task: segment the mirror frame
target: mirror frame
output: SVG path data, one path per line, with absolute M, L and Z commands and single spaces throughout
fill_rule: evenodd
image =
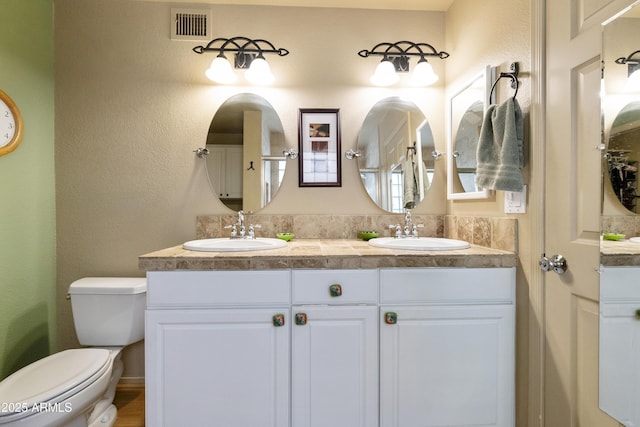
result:
M 455 162 L 454 150 L 455 152 L 455 144 L 453 137 L 458 125 L 453 123 L 453 103 L 456 97 L 460 95 L 478 81 L 484 81 L 484 90 L 483 111 L 486 111 L 492 101 L 490 98 L 490 89 L 496 74 L 496 67 L 488 66 L 481 72 L 470 80 L 459 90 L 450 96 L 448 105 L 447 122 L 447 200 L 487 199 L 492 194 L 491 190 L 485 189 L 473 192 L 455 192 L 453 188 L 454 180 L 459 178 L 454 174 Z

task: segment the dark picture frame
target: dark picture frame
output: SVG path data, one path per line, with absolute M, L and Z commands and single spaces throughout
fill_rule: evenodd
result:
M 341 187 L 341 144 L 340 109 L 299 109 L 299 187 Z

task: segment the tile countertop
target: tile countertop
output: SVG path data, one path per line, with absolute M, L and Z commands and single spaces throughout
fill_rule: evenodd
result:
M 360 269 L 398 267 L 434 267 L 479 268 L 516 267 L 516 253 L 472 245 L 469 249 L 440 251 L 422 251 L 389 249 L 373 247 L 364 241 L 343 239 L 295 239 L 282 248 L 260 251 L 230 252 L 200 252 L 185 250 L 181 245 L 160 250 L 139 257 L 139 269 L 149 271 L 194 270 L 257 270 L 303 268 Z
M 640 243 L 634 243 L 626 239 L 619 241 L 602 240 L 600 246 L 600 254 L 601 264 L 605 266 L 640 266 Z

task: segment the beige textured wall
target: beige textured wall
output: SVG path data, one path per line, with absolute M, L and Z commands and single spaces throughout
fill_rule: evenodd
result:
M 504 214 L 504 192 L 496 191 L 490 199 L 473 201 L 459 200 L 448 202 L 448 213 L 455 215 L 469 215 L 504 216 L 517 218 L 519 245 L 516 296 L 517 306 L 516 321 L 517 325 L 516 372 L 517 401 L 516 425 L 527 425 L 528 376 L 529 283 L 532 278 L 532 266 L 539 255 L 532 253 L 530 244 L 532 233 L 541 231 L 540 224 L 532 224 L 530 217 L 532 212 L 543 209 L 530 194 L 540 194 L 544 189 L 532 187 L 530 180 L 532 174 L 544 173 L 539 165 L 533 164 L 528 154 L 530 145 L 537 143 L 528 136 L 528 113 L 531 101 L 531 39 L 532 35 L 531 20 L 531 5 L 529 0 L 511 0 L 507 2 L 498 0 L 483 0 L 480 8 L 477 0 L 457 0 L 448 12 L 446 22 L 446 44 L 448 52 L 456 52 L 446 62 L 447 86 L 447 99 L 487 65 L 497 66 L 499 71 L 508 71 L 511 62 L 519 62 L 521 75 L 517 99 L 525 116 L 525 166 L 523 173 L 528 193 L 527 214 Z M 510 79 L 503 79 L 496 88 L 497 102 L 502 102 L 514 93 L 509 85 Z
M 117 276 L 143 276 L 137 267 L 137 256 L 194 238 L 196 215 L 229 212 L 208 190 L 202 160 L 195 157 L 193 150 L 204 145 L 210 121 L 218 107 L 232 94 L 251 90 L 270 101 L 282 119 L 288 146 L 297 147 L 297 108 L 341 108 L 342 149 L 355 148 L 358 131 L 369 109 L 385 96 L 402 95 L 415 101 L 429 119 L 439 150 L 444 150 L 444 83 L 426 89 L 372 88 L 367 82 L 377 63 L 376 58 L 362 59 L 356 53 L 383 41 L 415 40 L 428 42 L 441 49 L 445 46 L 444 13 L 371 11 L 343 9 L 212 6 L 214 37 L 244 36 L 267 39 L 291 52 L 286 58 L 267 57 L 279 82 L 268 88 L 213 86 L 203 74 L 214 55 L 197 55 L 190 50 L 198 43 L 170 41 L 169 34 L 170 3 L 88 0 L 55 0 L 57 250 L 58 284 L 57 298 L 59 347 L 65 348 L 77 345 L 69 305 L 65 298 L 68 285 L 77 278 L 94 275 Z M 344 160 L 342 188 L 297 188 L 297 162 L 289 162 L 281 190 L 264 213 L 381 213 L 362 189 L 355 162 Z M 442 214 L 446 211 L 443 163 L 428 199 L 416 211 Z M 125 376 L 143 376 L 141 343 L 127 353 Z M 444 62 L 435 61 L 436 72 L 444 74 Z
M 528 0 L 497 1 L 457 0 L 448 13 L 400 12 L 341 9 L 212 6 L 214 37 L 244 36 L 267 39 L 291 51 L 288 57 L 268 59 L 279 82 L 268 88 L 214 86 L 202 75 L 213 55 L 195 55 L 190 49 L 198 43 L 176 42 L 169 40 L 169 4 L 95 0 L 55 0 L 57 233 L 58 245 L 58 336 L 61 349 L 77 345 L 69 307 L 64 297 L 69 283 L 85 275 L 143 276 L 137 267 L 137 255 L 177 244 L 195 237 L 195 216 L 230 212 L 209 193 L 202 162 L 191 151 L 204 145 L 209 124 L 217 108 L 230 96 L 247 90 L 266 97 L 282 118 L 287 145 L 297 147 L 297 108 L 341 108 L 343 151 L 355 147 L 358 131 L 369 109 L 383 97 L 400 95 L 414 100 L 430 121 L 438 150 L 445 151 L 445 116 L 448 96 L 489 63 L 505 71 L 511 62 L 519 61 L 524 74 L 518 98 L 524 111 L 528 111 L 530 95 L 530 5 Z M 445 77 L 434 87 L 422 89 L 372 88 L 367 81 L 377 62 L 376 58 L 362 59 L 356 53 L 379 42 L 405 39 L 428 42 L 452 54 L 446 61 L 433 61 L 437 72 Z M 297 188 L 297 162 L 289 162 L 281 191 L 263 214 L 373 214 L 382 213 L 369 199 L 360 184 L 355 162 L 343 160 L 342 188 Z M 518 421 L 526 417 L 528 266 L 532 257 L 526 244 L 533 227 L 527 214 L 518 216 L 520 237 L 520 267 L 518 277 L 518 408 Z M 429 198 L 416 209 L 417 213 L 503 216 L 502 194 L 485 201 L 446 201 L 444 160 L 440 160 Z M 141 377 L 144 373 L 141 343 L 126 353 L 126 377 Z M 502 84 L 498 95 L 502 100 L 511 92 Z M 536 171 L 536 165 L 528 165 L 525 178 Z

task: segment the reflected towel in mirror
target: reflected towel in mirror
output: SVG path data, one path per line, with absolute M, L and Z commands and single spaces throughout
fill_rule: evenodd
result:
M 423 164 L 421 169 L 419 164 L 414 162 L 411 158 L 407 158 L 402 164 L 404 190 L 403 207 L 406 209 L 412 209 L 421 201 L 429 186 L 429 179 L 426 170 L 426 166 Z M 422 174 L 422 194 L 420 191 L 420 177 Z

